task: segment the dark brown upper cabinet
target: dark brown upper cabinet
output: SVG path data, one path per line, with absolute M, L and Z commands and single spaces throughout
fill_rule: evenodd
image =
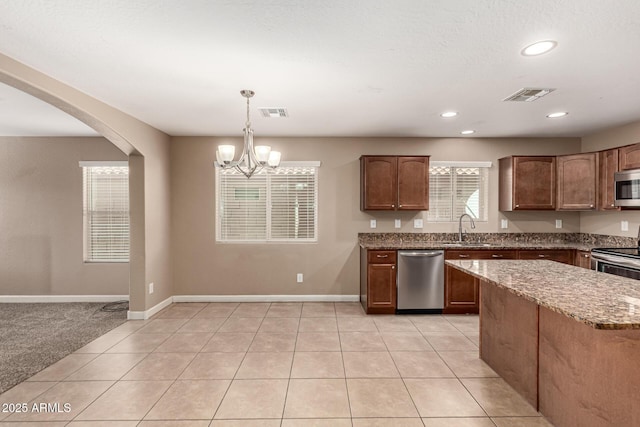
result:
M 598 168 L 598 157 L 597 153 L 580 153 L 582 154 L 565 155 L 557 156 L 557 210 L 595 210 L 597 206 Z
M 599 152 L 599 161 L 598 210 L 620 210 L 620 208 L 615 206 L 615 189 L 614 174 L 619 171 L 619 149 L 611 149 L 609 150 Z
M 499 160 L 499 211 L 527 210 L 556 210 L 556 156 L 510 156 Z
M 361 164 L 361 210 L 428 210 L 429 202 L 429 156 L 362 156 L 360 160 Z
M 640 143 L 630 145 L 619 148 L 619 168 L 622 172 L 622 170 L 636 169 L 640 169 Z

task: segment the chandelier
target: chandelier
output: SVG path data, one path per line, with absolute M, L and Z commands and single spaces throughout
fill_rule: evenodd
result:
M 270 146 L 259 145 L 254 147 L 253 142 L 253 130 L 251 129 L 249 103 L 250 103 L 250 98 L 254 96 L 255 92 L 251 90 L 241 90 L 241 95 L 247 99 L 247 119 L 243 130 L 244 136 L 244 145 L 242 153 L 238 161 L 234 161 L 235 153 L 235 146 L 231 145 L 219 145 L 216 153 L 217 163 L 224 169 L 229 169 L 234 168 L 248 178 L 265 167 L 275 169 L 280 165 L 281 153 L 277 151 L 272 151 Z

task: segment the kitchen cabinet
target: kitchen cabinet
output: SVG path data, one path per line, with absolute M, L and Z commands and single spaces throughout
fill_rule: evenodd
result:
M 468 274 L 447 265 L 445 268 L 445 306 L 442 313 L 453 314 L 478 313 L 479 309 L 479 283 L 478 279 Z M 445 259 L 454 260 L 465 260 L 490 259 L 517 259 L 517 251 L 513 250 L 447 250 L 445 253 Z
M 573 255 L 574 251 L 570 249 L 564 250 L 518 250 L 518 259 L 524 260 L 543 259 L 555 261 L 567 264 L 574 264 L 574 259 Z
M 630 145 L 619 148 L 619 170 L 640 169 L 640 143 Z
M 598 210 L 620 210 L 620 208 L 615 206 L 615 189 L 614 174 L 619 171 L 619 149 L 611 149 L 599 152 L 599 163 L 598 167 L 599 171 L 599 180 L 598 191 L 599 195 L 598 200 Z
M 499 211 L 527 210 L 556 210 L 556 156 L 510 156 L 499 160 Z
M 557 164 L 557 210 L 596 210 L 597 201 L 598 167 L 597 166 L 598 161 L 597 153 L 583 153 L 579 154 L 557 156 L 556 160 Z
M 429 156 L 364 156 L 360 157 L 361 165 L 361 210 L 428 210 L 429 202 Z
M 396 310 L 396 300 L 397 296 L 396 285 L 396 276 L 397 252 L 394 250 L 371 250 L 361 249 L 361 303 L 367 314 L 394 314 Z
M 576 250 L 575 258 L 574 261 L 574 265 L 584 268 L 589 269 L 591 269 L 591 255 L 590 251 Z

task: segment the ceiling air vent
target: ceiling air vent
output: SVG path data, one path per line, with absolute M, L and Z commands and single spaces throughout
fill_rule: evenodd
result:
M 261 108 L 259 109 L 263 117 L 268 117 L 266 118 L 275 117 L 285 117 L 283 118 L 289 117 L 287 110 L 284 108 Z
M 552 88 L 524 88 L 519 90 L 515 93 L 502 100 L 504 101 L 527 102 L 534 101 L 550 93 L 556 89 Z

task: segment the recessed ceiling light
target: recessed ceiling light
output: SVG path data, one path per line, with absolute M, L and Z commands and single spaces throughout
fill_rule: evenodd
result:
M 548 52 L 557 46 L 557 42 L 553 40 L 546 40 L 544 41 L 540 41 L 527 46 L 523 50 L 522 48 L 521 54 L 525 56 L 534 56 L 543 54 Z
M 555 113 L 551 113 L 546 116 L 548 118 L 558 118 L 563 117 L 569 114 L 567 113 L 569 112 L 553 112 Z
M 446 118 L 450 118 L 454 117 L 458 115 L 458 113 L 454 111 L 448 111 L 440 114 L 441 117 Z
M 467 135 L 475 133 L 475 131 L 473 130 L 466 130 L 459 132 L 464 135 Z

